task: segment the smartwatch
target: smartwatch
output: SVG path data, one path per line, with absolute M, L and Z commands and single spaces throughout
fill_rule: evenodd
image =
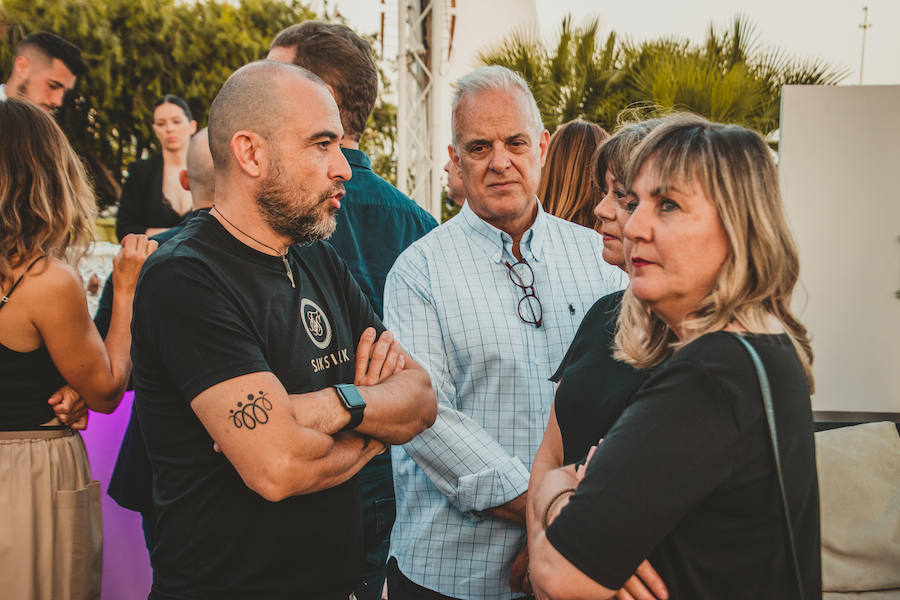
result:
M 338 384 L 333 386 L 344 407 L 350 413 L 350 421 L 342 430 L 353 430 L 362 423 L 366 403 L 362 396 L 354 384 Z

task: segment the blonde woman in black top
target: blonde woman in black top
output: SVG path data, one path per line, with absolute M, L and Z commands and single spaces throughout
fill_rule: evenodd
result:
M 528 530 L 532 580 L 538 598 L 611 598 L 646 558 L 664 580 L 669 598 L 817 598 L 821 596 L 818 493 L 810 398 L 812 353 L 808 333 L 789 308 L 798 273 L 798 254 L 783 213 L 776 173 L 770 150 L 758 134 L 737 126 L 712 123 L 690 114 L 670 118 L 650 133 L 636 150 L 626 176 L 630 217 L 624 228 L 626 261 L 632 284 L 624 296 L 615 339 L 615 356 L 638 368 L 656 367 L 598 446 L 584 472 L 563 468 L 547 474 L 561 485 L 561 491 L 535 505 L 541 525 Z M 795 571 L 760 385 L 754 364 L 738 335 L 754 349 L 768 373 L 789 515 L 798 565 Z

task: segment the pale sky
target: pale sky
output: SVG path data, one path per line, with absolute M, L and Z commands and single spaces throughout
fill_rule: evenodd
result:
M 826 59 L 833 64 L 850 68 L 850 73 L 843 84 L 858 84 L 862 38 L 863 4 L 868 5 L 871 27 L 867 32 L 864 84 L 900 84 L 900 0 L 734 0 L 683 0 L 679 2 L 657 0 L 613 3 L 603 0 L 513 0 L 529 13 L 535 5 L 541 32 L 551 38 L 566 13 L 572 13 L 577 24 L 593 16 L 599 17 L 604 35 L 611 29 L 637 40 L 678 33 L 694 40 L 702 40 L 709 22 L 725 28 L 737 13 L 745 14 L 755 23 L 761 43 L 780 47 L 795 56 Z M 364 32 L 378 31 L 382 0 L 328 0 L 329 8 L 337 7 L 348 19 L 352 26 Z M 493 38 L 478 31 L 479 40 L 467 39 L 468 44 L 479 45 L 500 41 L 502 33 Z M 397 0 L 385 0 L 392 12 L 396 10 Z M 319 9 L 323 0 L 312 0 L 311 4 Z M 466 36 L 466 31 L 457 30 L 457 36 Z M 499 22 L 498 29 L 506 30 Z

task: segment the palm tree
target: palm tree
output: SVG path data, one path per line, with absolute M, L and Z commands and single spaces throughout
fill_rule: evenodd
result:
M 703 44 L 694 44 L 683 38 L 671 36 L 639 43 L 621 42 L 612 31 L 600 45 L 599 22 L 595 19 L 580 27 L 573 27 L 571 15 L 562 20 L 558 41 L 550 48 L 544 47 L 535 29 L 518 30 L 498 46 L 480 52 L 479 59 L 485 64 L 501 64 L 519 72 L 532 87 L 546 125 L 552 132 L 559 124 L 575 118 L 591 120 L 611 130 L 623 116 L 638 111 L 647 117 L 683 109 L 694 112 L 715 121 L 741 124 L 768 135 L 778 128 L 781 89 L 783 85 L 797 83 L 826 85 L 838 83 L 850 72 L 817 60 L 795 60 L 777 49 L 761 49 L 755 28 L 749 20 L 739 14 L 728 29 L 718 30 L 711 23 Z
M 614 98 L 624 76 L 617 67 L 621 51 L 617 44 L 616 34 L 612 31 L 601 46 L 600 42 L 599 21 L 595 19 L 580 27 L 573 27 L 571 14 L 562 21 L 559 38 L 554 48 L 548 49 L 543 44 L 536 28 L 519 29 L 497 46 L 480 51 L 478 58 L 483 64 L 499 64 L 520 73 L 532 89 L 542 114 L 545 126 L 552 131 L 562 123 L 581 117 L 601 123 L 614 121 L 617 103 Z

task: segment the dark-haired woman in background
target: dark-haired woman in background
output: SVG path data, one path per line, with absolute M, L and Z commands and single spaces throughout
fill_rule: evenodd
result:
M 599 201 L 597 190 L 592 184 L 592 160 L 599 145 L 610 136 L 600 126 L 590 122 L 575 119 L 562 125 L 551 135 L 546 160 L 542 172 L 537 194 L 546 212 L 563 219 L 593 229 L 597 229 L 597 220 L 592 212 Z
M 143 160 L 134 161 L 130 166 L 120 201 L 116 227 L 117 234 L 120 239 L 130 233 L 143 233 L 152 236 L 178 224 L 191 207 L 191 193 L 182 188 L 179 182 L 179 174 L 186 166 L 186 158 L 189 140 L 197 129 L 197 123 L 193 120 L 187 103 L 180 97 L 173 95 L 166 95 L 157 100 L 153 113 L 153 130 L 162 147 L 162 153 Z

